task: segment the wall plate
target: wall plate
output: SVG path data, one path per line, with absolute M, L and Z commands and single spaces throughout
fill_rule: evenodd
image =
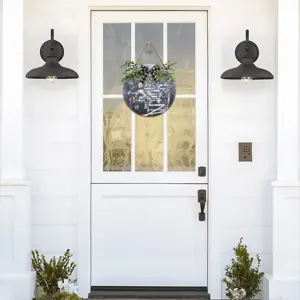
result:
M 239 145 L 239 162 L 252 162 L 252 143 L 250 142 L 240 142 Z

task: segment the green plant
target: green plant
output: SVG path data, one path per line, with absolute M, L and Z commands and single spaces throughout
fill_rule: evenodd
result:
M 56 257 L 52 257 L 49 262 L 47 262 L 44 255 L 39 254 L 38 250 L 32 251 L 32 266 L 36 273 L 37 286 L 42 288 L 43 292 L 46 296 L 52 296 L 59 292 L 58 282 L 65 279 L 69 279 L 74 270 L 76 266 L 75 262 L 70 262 L 72 255 L 69 249 L 62 255 L 64 256 L 60 256 L 57 261 Z M 40 299 L 41 300 L 48 299 L 44 298 Z M 55 298 L 52 299 L 56 300 Z
M 145 74 L 143 69 L 146 67 L 140 62 L 136 63 L 132 61 L 127 61 L 120 67 L 125 69 L 123 73 L 121 73 L 125 76 L 122 78 L 122 82 L 133 80 L 142 80 Z M 174 68 L 174 64 L 175 66 L 176 62 L 168 62 L 164 64 L 160 63 L 159 61 L 154 67 L 156 71 L 156 77 L 158 81 L 162 80 L 164 82 L 175 81 Z
M 82 298 L 75 294 L 69 294 L 66 299 L 67 300 L 82 300 Z
M 75 294 L 70 294 L 66 292 L 58 292 L 53 295 L 48 295 L 44 294 L 38 297 L 33 299 L 34 300 L 82 300 L 82 298 Z
M 261 266 L 261 260 L 258 254 L 256 256 L 257 266 L 252 266 L 254 258 L 249 255 L 248 251 L 247 246 L 243 244 L 243 238 L 240 238 L 238 245 L 233 249 L 235 253 L 236 259 L 232 259 L 231 262 L 232 262 L 231 266 L 226 265 L 225 270 L 226 271 L 225 276 L 228 278 L 224 278 L 223 281 L 226 285 L 226 296 L 230 299 L 234 299 L 232 292 L 235 288 L 239 290 L 244 289 L 246 293 L 246 297 L 250 299 L 254 298 L 261 290 L 260 287 L 261 279 L 264 275 L 264 273 L 259 271 L 259 269 Z

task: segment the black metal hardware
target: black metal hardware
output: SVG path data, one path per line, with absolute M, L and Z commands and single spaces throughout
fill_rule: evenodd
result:
M 62 66 L 59 63 L 64 56 L 64 49 L 61 43 L 54 39 L 54 29 L 50 29 L 50 35 L 51 39 L 43 43 L 40 49 L 40 55 L 45 64 L 42 66 L 31 70 L 26 74 L 26 78 L 33 79 L 47 79 L 51 81 L 55 79 L 76 79 L 80 76 L 73 70 Z
M 249 80 L 249 79 L 256 80 L 266 80 L 275 78 L 270 72 L 264 69 L 256 67 L 254 63 L 255 63 L 259 56 L 259 49 L 257 45 L 253 42 L 249 40 L 249 30 L 246 30 L 246 40 L 242 41 L 236 46 L 235 53 L 236 59 L 241 63 L 238 67 L 225 71 L 221 76 L 222 79 L 237 80 L 242 80 L 240 79 Z
M 206 175 L 206 167 L 202 166 L 198 167 L 198 176 L 201 177 L 205 177 Z
M 200 204 L 201 212 L 199 214 L 199 221 L 205 221 L 206 217 L 206 216 L 204 211 L 206 202 L 206 190 L 198 190 L 198 201 Z

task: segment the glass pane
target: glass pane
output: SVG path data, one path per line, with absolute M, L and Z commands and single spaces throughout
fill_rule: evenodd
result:
M 157 51 L 163 61 L 163 24 L 153 23 L 137 23 L 135 31 L 136 35 L 135 44 L 136 42 L 136 61 L 141 53 L 147 41 L 151 41 L 151 42 Z M 148 46 L 145 50 L 141 57 L 139 61 L 145 64 L 156 64 L 159 60 L 152 47 Z
M 131 60 L 131 24 L 125 23 L 127 24 L 103 24 L 103 94 L 121 94 L 123 86 L 121 82 L 122 74 L 122 70 L 120 66 L 127 60 Z
M 163 171 L 163 147 L 164 149 L 163 140 L 163 115 L 155 117 L 146 117 L 136 116 L 136 171 Z
M 103 104 L 103 171 L 131 171 L 131 112 L 127 107 L 123 99 L 104 99 Z
M 167 114 L 168 114 L 168 171 L 195 171 L 195 99 L 176 99 Z
M 168 61 L 178 62 L 175 66 L 176 86 L 176 94 L 195 94 L 195 24 L 189 23 L 190 24 L 170 23 L 167 28 L 168 30 Z

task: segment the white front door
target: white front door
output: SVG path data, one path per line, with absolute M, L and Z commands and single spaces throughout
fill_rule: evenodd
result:
M 91 24 L 92 60 L 92 156 L 91 209 L 91 286 L 184 286 L 207 287 L 207 202 L 204 209 L 206 217 L 205 221 L 199 221 L 200 206 L 198 192 L 205 197 L 207 193 L 207 175 L 198 177 L 198 167 L 207 167 L 207 11 L 93 11 Z M 148 118 L 137 116 L 128 109 L 123 99 L 121 78 L 123 70 L 119 67 L 127 60 L 136 60 L 148 40 L 150 40 L 164 61 L 176 61 L 176 100 L 168 112 L 158 117 Z M 146 51 L 140 60 L 145 63 L 157 63 L 157 58 L 153 51 Z

